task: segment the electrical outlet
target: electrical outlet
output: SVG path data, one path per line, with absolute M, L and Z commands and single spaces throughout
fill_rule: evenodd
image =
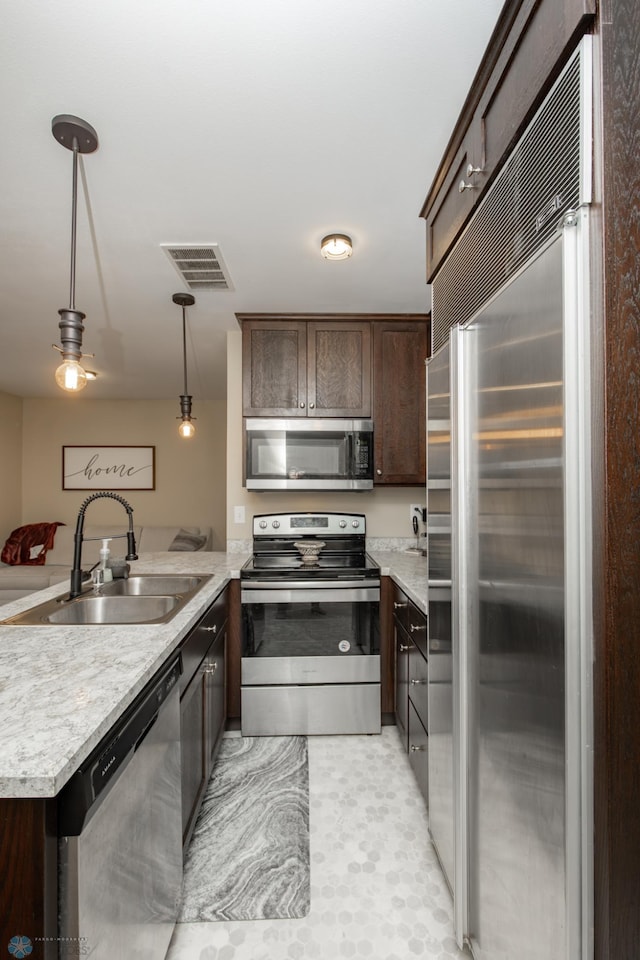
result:
M 417 516 L 418 520 L 422 521 L 424 508 L 419 504 L 410 504 L 410 522 L 412 522 L 413 516 Z
M 234 523 L 240 524 L 245 523 L 245 507 L 242 505 L 238 506 L 234 506 Z

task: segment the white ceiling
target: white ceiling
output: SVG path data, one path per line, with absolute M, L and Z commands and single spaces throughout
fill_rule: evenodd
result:
M 72 155 L 51 136 L 51 118 L 59 113 L 77 115 L 96 127 L 100 149 L 81 158 L 78 212 L 76 307 L 86 313 L 84 348 L 97 356 L 87 364 L 100 374 L 81 396 L 95 398 L 171 398 L 182 393 L 182 314 L 170 296 L 186 288 L 159 245 L 218 243 L 230 274 L 233 292 L 200 292 L 187 312 L 190 344 L 189 389 L 195 398 L 222 399 L 226 388 L 226 330 L 237 329 L 234 312 L 421 312 L 429 309 L 429 289 L 425 283 L 425 228 L 418 214 L 504 0 L 96 0 L 21 0 L 3 4 L 0 44 L 0 107 L 2 114 L 2 149 L 0 153 L 0 390 L 21 396 L 61 396 L 52 375 L 59 361 L 50 344 L 59 341 L 58 309 L 69 305 Z M 329 263 L 319 256 L 320 239 L 332 230 L 350 234 L 355 249 L 349 261 Z

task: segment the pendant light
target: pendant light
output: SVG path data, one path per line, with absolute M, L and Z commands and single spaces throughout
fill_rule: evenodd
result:
M 55 344 L 51 345 L 62 354 L 63 361 L 54 374 L 56 382 L 61 388 L 71 392 L 78 392 L 86 386 L 88 376 L 79 361 L 85 356 L 94 356 L 82 353 L 82 335 L 84 331 L 83 321 L 86 315 L 75 308 L 75 281 L 78 153 L 93 153 L 97 149 L 98 141 L 96 131 L 85 121 L 73 116 L 59 115 L 52 119 L 52 131 L 54 138 L 66 148 L 73 152 L 71 252 L 69 307 L 58 310 L 61 318 L 59 322 L 61 347 Z
M 195 303 L 195 299 L 191 294 L 181 293 L 177 293 L 172 296 L 173 302 L 182 307 L 183 343 L 183 360 L 184 382 L 184 390 L 182 395 L 180 395 L 181 421 L 178 431 L 180 436 L 184 438 L 191 438 L 195 433 L 195 428 L 191 414 L 192 402 L 192 396 L 188 394 L 187 377 L 186 329 L 186 307 L 191 306 Z

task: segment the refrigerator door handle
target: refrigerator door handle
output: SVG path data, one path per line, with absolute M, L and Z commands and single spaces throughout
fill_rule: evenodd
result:
M 471 460 L 469 446 L 472 435 L 470 420 L 472 413 L 469 397 L 473 397 L 473 373 L 468 354 L 474 332 L 455 326 L 450 332 L 451 354 L 451 449 L 456 452 L 452 459 L 451 493 L 452 633 L 453 673 L 453 736 L 454 832 L 454 925 L 457 944 L 462 949 L 469 936 L 469 792 L 469 722 L 470 662 L 468 645 L 469 635 L 469 617 L 472 612 L 471 586 L 473 582 L 474 554 L 471 533 L 474 528 L 473 485 L 470 474 Z

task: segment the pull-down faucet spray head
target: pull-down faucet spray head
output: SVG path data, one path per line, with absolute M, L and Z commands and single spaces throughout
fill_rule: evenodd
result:
M 129 520 L 128 530 L 126 534 L 127 542 L 127 552 L 126 561 L 138 560 L 133 525 L 133 507 L 121 496 L 112 492 L 102 491 L 91 495 L 82 503 L 78 515 L 74 537 L 74 555 L 70 581 L 70 600 L 80 595 L 82 588 L 82 577 L 81 556 L 82 550 L 84 521 L 86 510 L 89 504 L 97 499 L 104 498 L 113 499 L 121 503 L 127 512 Z M 124 538 L 125 534 L 110 537 L 110 539 Z M 101 538 L 86 538 L 90 539 L 103 539 Z

